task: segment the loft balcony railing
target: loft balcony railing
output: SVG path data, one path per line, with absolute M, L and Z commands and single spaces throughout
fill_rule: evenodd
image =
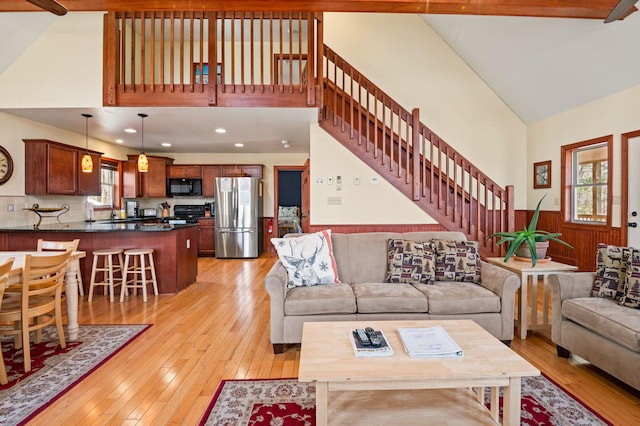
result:
M 238 12 L 154 11 L 148 12 L 111 12 L 105 15 L 104 62 L 104 104 L 110 106 L 134 106 L 143 105 L 166 106 L 254 106 L 304 107 L 316 106 L 316 84 L 322 67 L 316 67 L 322 54 L 316 47 L 322 40 L 322 23 L 312 12 Z

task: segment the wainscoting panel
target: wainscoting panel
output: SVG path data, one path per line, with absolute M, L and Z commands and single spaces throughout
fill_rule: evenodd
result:
M 541 211 L 537 228 L 551 232 L 558 232 L 562 234 L 560 239 L 572 245 L 574 249 L 572 250 L 562 244 L 551 242 L 547 255 L 560 262 L 578 266 L 580 271 L 595 271 L 596 253 L 597 244 L 601 242 L 612 245 L 622 245 L 621 228 L 603 226 L 599 225 L 569 224 L 565 223 L 560 211 Z M 524 225 L 529 223 L 534 211 L 516 211 L 516 229 L 523 229 Z

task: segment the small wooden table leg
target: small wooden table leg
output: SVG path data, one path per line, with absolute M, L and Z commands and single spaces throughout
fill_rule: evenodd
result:
M 328 423 L 328 382 L 316 382 L 316 426 L 326 426 Z
M 516 425 L 520 425 L 521 403 L 521 377 L 511 377 L 509 380 L 509 386 L 504 387 L 503 394 L 503 426 Z
M 499 420 L 499 392 L 500 388 L 498 387 L 493 387 L 491 388 L 490 389 L 490 410 L 491 416 L 497 423 Z
M 527 320 L 528 300 L 527 293 L 529 281 L 529 274 L 523 273 L 521 276 L 521 282 L 519 298 L 519 303 L 520 307 L 519 312 L 520 316 L 519 321 L 519 329 L 518 329 L 520 337 L 523 341 L 527 336 Z

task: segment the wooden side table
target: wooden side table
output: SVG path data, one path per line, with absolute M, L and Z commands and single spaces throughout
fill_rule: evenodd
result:
M 553 273 L 573 272 L 578 269 L 576 266 L 564 264 L 559 262 L 549 261 L 537 262 L 535 267 L 532 267 L 530 261 L 524 261 L 516 260 L 512 257 L 506 263 L 502 257 L 486 258 L 487 262 L 515 273 L 519 275 L 521 279 L 521 285 L 518 291 L 519 300 L 516 306 L 516 321 L 518 333 L 521 339 L 526 339 L 527 335 L 527 330 L 540 329 L 548 329 L 550 326 L 551 311 L 550 294 L 547 283 L 547 276 Z M 538 321 L 537 305 L 538 295 L 538 287 L 541 280 L 543 287 L 543 315 L 542 322 Z M 531 281 L 531 322 L 527 321 L 529 305 L 528 300 L 528 285 Z

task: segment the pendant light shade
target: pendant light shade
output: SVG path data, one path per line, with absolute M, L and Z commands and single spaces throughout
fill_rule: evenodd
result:
M 149 165 L 147 157 L 144 152 L 144 118 L 148 116 L 147 114 L 139 113 L 138 116 L 141 117 L 142 124 L 141 129 L 141 151 L 138 157 L 137 163 L 137 167 L 139 172 L 148 172 L 149 168 Z
M 93 173 L 93 162 L 91 157 L 88 151 L 88 119 L 93 116 L 89 114 L 81 114 L 85 119 L 86 128 L 85 135 L 86 135 L 85 152 L 81 160 L 81 171 L 85 173 Z

